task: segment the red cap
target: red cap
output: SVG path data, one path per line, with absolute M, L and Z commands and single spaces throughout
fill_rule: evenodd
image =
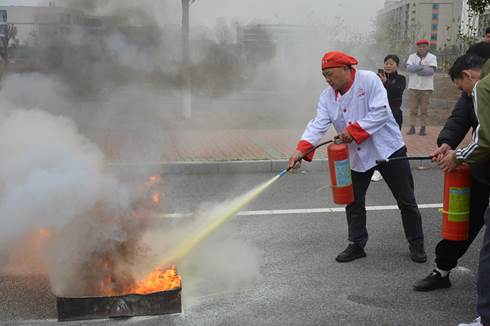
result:
M 429 41 L 426 39 L 421 39 L 417 41 L 416 44 L 417 46 L 423 44 L 429 45 Z
M 342 67 L 348 66 L 357 65 L 358 63 L 357 59 L 342 52 L 338 51 L 333 51 L 325 54 L 322 60 L 322 70 L 324 69 Z

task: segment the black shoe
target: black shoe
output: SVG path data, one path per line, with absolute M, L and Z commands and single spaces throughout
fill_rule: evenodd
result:
M 412 125 L 407 133 L 407 135 L 414 135 L 416 132 L 414 125 L 413 127 Z
M 422 136 L 426 136 L 426 127 L 424 126 L 423 125 L 420 129 L 419 135 Z
M 443 288 L 447 288 L 451 287 L 451 283 L 449 279 L 449 274 L 444 277 L 443 278 L 439 271 L 435 270 L 425 278 L 416 282 L 412 288 L 416 291 L 422 291 L 420 292 L 430 291 Z
M 366 257 L 366 254 L 364 250 L 360 245 L 356 244 L 349 244 L 347 248 L 336 257 L 336 261 L 339 262 L 348 262 L 361 258 Z
M 418 242 L 420 243 L 414 243 L 410 244 L 409 248 L 410 252 L 410 258 L 415 262 L 420 263 L 424 263 L 427 261 L 427 257 L 424 248 L 423 242 Z

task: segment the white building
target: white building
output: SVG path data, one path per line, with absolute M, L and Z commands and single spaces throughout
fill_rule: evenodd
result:
M 75 28 L 82 27 L 100 27 L 103 23 L 100 18 L 87 16 L 81 11 L 51 5 L 42 7 L 24 6 L 0 6 L 0 24 L 13 24 L 17 29 L 17 38 L 20 44 L 28 44 L 33 43 L 36 37 L 42 37 L 44 33 L 51 36 L 58 34 L 63 34 L 71 32 Z
M 459 32 L 468 29 L 468 24 L 472 23 L 468 16 L 468 12 L 466 4 L 466 0 L 437 0 L 433 1 L 423 0 L 391 0 L 385 2 L 384 8 L 378 12 L 378 28 L 387 28 L 394 34 L 395 46 L 405 42 L 413 42 L 418 39 L 425 38 L 429 40 L 432 47 L 438 49 L 443 49 L 459 43 L 457 37 Z

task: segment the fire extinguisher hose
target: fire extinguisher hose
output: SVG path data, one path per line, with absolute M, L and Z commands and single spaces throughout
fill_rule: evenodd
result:
M 388 163 L 393 161 L 408 160 L 431 160 L 434 158 L 431 156 L 417 156 L 413 157 L 399 157 L 391 158 L 380 160 L 376 160 L 376 164 Z
M 330 140 L 321 143 L 315 146 L 311 149 L 302 155 L 298 160 L 299 161 L 303 160 L 304 158 L 317 149 L 323 146 L 334 142 L 336 140 Z M 290 168 L 286 169 L 279 173 L 280 178 L 281 177 L 287 174 L 292 168 L 291 166 Z

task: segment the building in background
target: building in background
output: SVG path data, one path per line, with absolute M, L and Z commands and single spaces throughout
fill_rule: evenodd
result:
M 269 89 L 273 87 L 290 90 L 299 89 L 303 87 L 312 89 L 310 85 L 322 85 L 318 82 L 319 76 L 311 73 L 319 70 L 320 60 L 324 53 L 333 48 L 342 48 L 337 38 L 341 33 L 328 26 L 322 26 L 283 24 L 249 24 L 237 27 L 237 42 L 242 48 L 246 56 L 245 61 L 251 64 L 258 62 L 273 62 L 262 68 L 260 72 L 271 77 L 264 77 L 259 80 L 265 84 L 260 85 L 260 89 Z M 283 71 L 280 84 L 274 80 L 277 76 L 277 71 Z
M 471 23 L 468 16 L 468 10 L 466 4 L 466 0 L 445 0 L 441 1 L 413 0 L 406 0 L 392 1 L 386 1 L 383 9 L 378 12 L 377 21 L 377 34 L 384 35 L 388 42 L 391 42 L 394 49 L 407 47 L 413 44 L 415 40 L 422 38 L 428 39 L 433 49 L 440 50 L 458 45 L 458 37 Z
M 54 3 L 50 3 L 50 6 L 0 6 L 0 24 L 13 24 L 17 29 L 17 38 L 20 45 L 34 45 L 33 43 L 38 42 L 39 38 L 48 37 L 70 33 L 74 31 L 78 28 L 98 28 L 102 27 L 103 21 L 101 18 L 88 16 L 78 10 L 54 6 Z

